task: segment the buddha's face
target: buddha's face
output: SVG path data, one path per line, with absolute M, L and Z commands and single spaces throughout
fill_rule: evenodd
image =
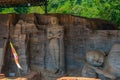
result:
M 99 51 L 91 51 L 86 54 L 86 59 L 88 63 L 94 66 L 101 66 L 103 64 L 104 60 L 105 57 L 103 52 Z
M 58 24 L 58 19 L 55 17 L 51 17 L 50 20 L 50 24 Z

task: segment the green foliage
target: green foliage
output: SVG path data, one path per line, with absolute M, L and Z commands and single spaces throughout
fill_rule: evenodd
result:
M 20 13 L 18 14 L 24 13 L 28 13 L 29 11 L 29 7 L 14 7 L 15 13 Z
M 14 9 L 12 8 L 4 8 L 1 13 L 3 14 L 8 13 L 14 13 Z
M 41 7 L 36 6 L 34 7 L 30 7 L 29 9 L 29 13 L 37 13 L 44 14 L 44 9 L 41 5 Z
M 71 14 L 81 16 L 92 18 L 100 18 L 111 21 L 119 25 L 117 26 L 120 26 L 120 1 L 118 0 L 50 0 L 48 4 L 49 4 L 48 7 L 48 12 L 51 13 L 58 13 Z
M 5 8 L 0 7 L 0 11 L 1 13 L 4 9 Z

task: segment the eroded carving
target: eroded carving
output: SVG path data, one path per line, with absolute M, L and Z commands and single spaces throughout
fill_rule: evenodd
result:
M 91 51 L 87 53 L 86 56 L 87 64 L 85 64 L 85 66 L 83 68 L 82 72 L 82 76 L 87 77 L 98 78 L 98 77 L 102 79 L 102 80 L 106 80 L 110 79 L 114 80 L 112 79 L 116 79 L 117 78 L 113 75 L 103 70 L 104 66 L 103 68 L 104 59 L 105 61 L 105 56 L 104 52 L 98 51 Z
M 29 71 L 27 70 L 29 70 L 28 65 L 27 61 L 28 63 L 26 51 L 27 51 L 26 39 L 27 35 L 22 33 L 22 24 L 24 24 L 23 20 L 19 20 L 17 24 L 15 26 L 14 34 L 13 35 L 14 45 L 18 53 L 19 57 L 19 62 L 22 67 L 22 71 L 21 69 L 20 72 L 23 76 L 24 75 L 28 74 Z M 17 72 L 17 74 L 18 74 L 18 73 Z
M 47 66 L 47 68 L 48 70 L 54 73 L 58 73 L 63 74 L 64 70 L 64 42 L 63 44 L 64 30 L 62 25 L 61 27 L 58 23 L 58 19 L 55 17 L 51 17 L 50 19 L 50 23 L 47 28 L 47 32 L 48 46 L 48 54 L 50 55 L 50 59 L 49 64 L 51 65 Z
M 29 16 L 29 14 L 23 15 L 20 19 L 21 13 L 18 18 L 20 18 L 18 22 L 14 28 L 14 35 L 10 35 L 15 37 L 12 38 L 16 51 L 17 49 L 18 54 L 20 53 L 19 57 L 21 65 L 24 69 L 25 73 L 28 73 L 29 66 L 27 65 L 30 65 L 30 70 L 33 71 L 31 70 L 39 71 L 41 74 L 43 78 L 42 80 L 54 80 L 60 76 L 62 75 L 55 75 L 64 73 L 64 66 L 66 66 L 66 75 L 73 76 L 80 76 L 82 67 L 85 63 L 81 62 L 84 58 L 86 51 L 93 50 L 102 50 L 108 53 L 109 49 L 113 43 L 118 41 L 118 43 L 120 39 L 118 38 L 119 34 L 119 31 L 110 31 L 109 30 L 110 34 L 114 34 L 115 35 L 107 36 L 106 34 L 108 31 L 96 31 L 92 33 L 91 34 L 89 30 L 92 28 L 91 26 L 96 29 L 97 29 L 97 23 L 103 24 L 98 21 L 95 26 L 94 22 L 95 23 L 93 20 L 91 23 L 90 19 L 88 20 L 85 18 L 70 16 L 64 15 L 66 16 L 60 15 L 42 15 L 38 18 L 39 14 L 36 18 L 37 20 L 35 24 L 35 15 L 37 14 Z M 107 80 L 107 77 L 113 79 L 110 75 L 114 76 L 117 75 L 113 72 L 115 71 L 110 71 L 111 69 L 114 70 L 113 69 L 117 70 L 119 66 L 119 62 L 115 62 L 118 60 L 119 61 L 118 55 L 119 51 L 116 55 L 116 60 L 112 52 L 109 53 L 113 55 L 112 59 L 111 56 L 105 57 L 106 61 L 97 53 L 102 53 L 99 51 L 94 51 L 92 52 L 96 54 L 89 54 L 91 55 L 87 58 L 87 62 L 84 67 L 82 72 L 84 72 L 83 75 L 87 75 L 89 77 L 101 78 L 103 80 Z M 27 43 L 26 41 L 29 34 L 31 35 L 29 37 L 30 41 L 30 45 L 29 49 L 25 51 L 25 46 Z M 16 68 L 14 61 L 10 61 L 10 69 Z M 53 16 L 59 17 L 60 23 L 61 25 L 65 25 L 63 30 L 63 26 L 60 26 L 57 19 Z M 29 55 L 30 52 L 30 54 L 29 63 L 27 58 L 26 51 Z M 66 60 L 66 64 L 64 64 L 64 57 L 65 53 L 67 57 L 65 58 Z M 81 61 L 77 59 L 72 55 L 78 56 L 78 58 L 81 58 Z M 64 42 L 65 40 L 65 52 L 64 49 Z M 110 70 L 110 68 L 111 64 L 113 66 Z M 15 69 L 12 71 L 11 72 L 15 72 Z M 13 20 L 18 21 L 15 18 Z M 39 25 L 37 25 L 37 22 L 39 22 Z M 65 28 L 65 36 L 64 34 L 64 30 Z M 118 72 L 116 70 L 117 74 L 118 76 Z M 105 67 L 104 69 L 104 65 L 105 63 Z M 105 68 L 109 68 L 108 70 Z M 22 72 L 23 76 L 24 72 Z M 65 39 L 63 42 L 64 37 Z M 27 61 L 28 63 L 25 62 Z
M 89 66 L 97 66 L 98 67 L 102 65 L 104 61 L 104 54 L 102 52 L 98 51 L 91 51 L 86 54 L 86 59 L 88 64 L 85 64 L 85 65 L 82 71 L 82 76 L 89 77 L 97 78 L 97 74 L 94 69 L 93 69 Z

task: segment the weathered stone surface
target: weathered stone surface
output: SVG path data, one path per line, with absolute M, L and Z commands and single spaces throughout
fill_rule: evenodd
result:
M 45 58 L 44 60 L 45 56 L 45 40 L 44 31 L 38 31 L 40 32 L 30 34 L 30 56 L 31 54 L 30 59 L 31 68 L 34 70 L 39 69 L 37 70 L 41 70 L 45 68 Z M 34 68 L 36 66 L 39 68 Z
M 20 77 L 1 77 L 0 80 L 40 80 L 40 73 L 36 72 L 30 72 L 32 73 L 26 76 Z
M 47 47 L 50 40 L 48 40 L 48 36 L 47 31 L 51 24 L 49 24 L 50 20 L 51 17 L 55 17 L 58 19 L 59 23 L 59 25 L 57 24 L 58 27 L 60 24 L 63 28 L 63 35 L 62 39 L 60 38 L 56 38 L 63 40 L 64 44 L 60 46 L 63 46 L 64 50 L 57 50 L 60 51 L 65 51 L 62 53 L 66 56 L 62 60 L 66 59 L 65 60 L 65 70 L 65 74 L 63 75 L 72 76 L 81 76 L 81 71 L 85 62 L 82 61 L 86 59 L 85 58 L 86 52 L 88 52 L 92 50 L 99 50 L 104 51 L 108 56 L 109 51 L 114 43 L 120 43 L 120 31 L 118 30 L 95 30 L 97 29 L 115 29 L 115 28 L 114 24 L 112 24 L 106 21 L 97 19 L 91 19 L 85 18 L 69 15 L 51 14 L 47 15 L 31 14 L 26 15 L 22 14 L 19 14 L 15 15 L 15 13 L 12 19 L 11 17 L 12 20 L 7 21 L 11 24 L 10 28 L 10 32 L 12 40 L 15 48 L 19 54 L 20 59 L 21 59 L 20 63 L 25 67 L 28 67 L 31 71 L 33 70 L 41 72 L 42 78 L 41 76 L 41 80 L 54 80 L 62 75 L 57 74 L 54 74 L 47 70 L 46 69 L 46 65 L 49 63 L 51 66 L 53 61 L 49 60 L 49 58 L 51 58 L 47 53 Z M 9 72 L 8 73 L 12 72 L 14 73 L 18 72 L 16 65 L 14 62 L 13 56 L 8 55 L 8 59 L 10 60 L 8 68 L 10 70 L 5 70 Z M 4 25 L 1 27 L 2 30 L 4 31 L 0 33 L 3 36 L 7 34 L 7 25 Z M 57 43 L 54 41 L 50 44 L 54 45 Z M 57 32 L 56 29 L 52 28 L 52 30 Z M 0 42 L 1 45 L 3 40 L 3 38 Z M 10 51 L 8 48 L 8 53 L 9 55 Z M 3 27 L 4 26 L 5 29 L 3 29 Z M 49 48 L 52 49 L 54 48 Z M 107 28 L 106 27 L 107 24 Z
M 4 59 L 4 53 L 3 55 L 4 51 L 3 48 L 0 48 L 0 73 L 1 73 L 3 65 Z
M 41 24 L 48 24 L 50 16 L 54 16 L 58 18 L 59 19 L 59 23 L 62 25 L 66 26 L 67 24 L 67 26 L 74 25 L 74 26 L 78 24 L 80 24 L 87 28 L 89 28 L 94 30 L 98 29 L 96 30 L 115 30 L 116 29 L 116 25 L 109 22 L 105 20 L 97 19 L 92 19 L 83 17 L 75 16 L 64 14 L 53 14 L 43 15 L 35 14 L 37 18 L 38 23 Z
M 104 71 L 105 69 L 105 71 L 110 73 L 111 74 L 116 75 L 114 76 L 120 77 L 120 62 L 119 61 L 120 57 L 119 59 L 120 55 L 120 44 L 114 44 L 111 49 L 109 54 L 106 60 L 105 67 Z

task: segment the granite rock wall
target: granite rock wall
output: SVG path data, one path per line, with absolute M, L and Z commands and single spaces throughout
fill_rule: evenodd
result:
M 115 30 L 116 26 L 113 24 L 107 21 L 98 19 L 90 19 L 82 17 L 72 16 L 73 15 L 53 14 L 43 15 L 37 14 L 11 14 L 7 15 L 0 15 L 0 30 L 1 28 L 0 35 L 0 44 L 3 44 L 4 39 L 2 38 L 6 37 L 7 39 L 8 31 L 9 29 L 10 31 L 10 39 L 15 47 L 15 48 L 19 55 L 23 54 L 24 59 L 22 58 L 19 59 L 21 65 L 28 68 L 28 73 L 26 73 L 27 75 L 31 71 L 37 71 L 41 73 L 41 80 L 54 80 L 59 77 L 67 75 L 68 76 L 81 76 L 81 71 L 84 64 L 85 56 L 86 52 L 93 50 L 100 50 L 105 51 L 106 55 L 110 52 L 109 51 L 114 43 L 120 43 L 120 32 L 119 30 Z M 58 25 L 63 26 L 64 30 L 64 34 L 63 38 L 64 44 L 65 65 L 64 70 L 64 74 L 60 74 L 52 73 L 46 70 L 47 60 L 51 57 L 46 54 L 47 52 L 47 30 L 46 32 L 47 27 L 51 26 L 50 24 L 49 26 L 50 19 L 51 17 L 55 17 L 58 19 L 59 23 Z M 12 56 L 7 59 L 10 59 L 9 65 L 3 65 L 6 66 L 10 66 L 8 71 L 6 72 L 8 73 L 12 72 L 19 76 L 19 73 L 17 67 L 14 62 L 13 57 L 14 56 Z M 10 49 L 8 49 L 7 54 L 11 53 Z M 23 35 L 27 36 L 22 38 L 19 37 Z M 4 47 L 0 45 L 1 49 L 2 48 Z M 7 56 L 11 56 L 9 55 L 4 55 Z M 1 19 L 5 18 L 4 19 L 4 20 Z

